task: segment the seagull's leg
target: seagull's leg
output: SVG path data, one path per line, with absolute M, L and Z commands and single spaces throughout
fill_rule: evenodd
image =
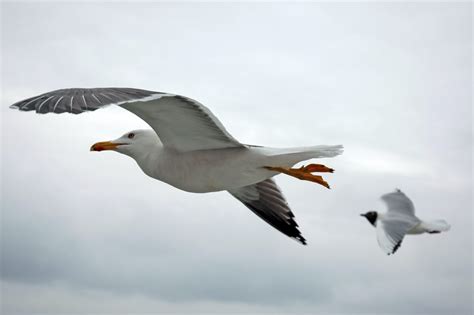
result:
M 275 167 L 265 166 L 266 169 L 286 174 L 290 176 L 295 177 L 301 180 L 305 180 L 317 183 L 324 186 L 329 189 L 330 187 L 328 183 L 320 176 L 311 174 L 314 172 L 333 172 L 334 170 L 323 165 L 319 164 L 311 164 L 307 166 L 303 166 L 299 168 L 295 168 Z

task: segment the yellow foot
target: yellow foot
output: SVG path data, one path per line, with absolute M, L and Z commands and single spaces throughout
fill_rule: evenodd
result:
M 334 172 L 334 170 L 323 165 L 319 164 L 311 164 L 307 166 L 303 166 L 300 168 L 293 168 L 275 167 L 265 166 L 265 168 L 274 171 L 286 174 L 290 176 L 295 177 L 301 180 L 305 180 L 317 183 L 329 189 L 331 189 L 329 185 L 322 177 L 317 175 L 313 175 L 312 172 Z
M 300 167 L 302 168 L 299 169 L 304 171 L 312 173 L 315 172 L 326 172 L 333 173 L 334 171 L 334 169 L 324 166 L 326 165 L 318 164 L 308 164 L 310 165 Z

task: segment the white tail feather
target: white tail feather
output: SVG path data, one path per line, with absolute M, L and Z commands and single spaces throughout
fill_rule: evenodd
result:
M 449 230 L 451 226 L 444 220 L 432 220 L 434 221 L 423 222 L 423 225 L 426 230 L 430 232 L 438 232 L 447 231 Z
M 272 157 L 272 165 L 281 166 L 292 166 L 297 163 L 301 161 L 308 160 L 314 158 L 329 158 L 337 156 L 343 153 L 343 145 L 318 145 L 320 146 L 303 147 L 299 147 L 283 149 L 272 149 L 273 152 L 267 156 Z

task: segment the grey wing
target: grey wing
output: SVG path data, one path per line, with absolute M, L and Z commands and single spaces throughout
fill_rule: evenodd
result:
M 222 124 L 211 112 L 208 108 L 196 101 L 183 96 L 168 94 L 153 96 L 145 101 L 128 102 L 121 104 L 122 107 L 132 112 L 147 122 L 157 133 L 164 146 L 171 147 L 179 151 L 187 151 L 238 147 L 247 148 L 230 135 Z
M 30 111 L 34 110 L 38 113 L 60 113 L 67 112 L 77 114 L 87 111 L 92 111 L 105 106 L 113 104 L 119 105 L 140 117 L 154 129 L 164 146 L 171 147 L 179 151 L 187 151 L 236 147 L 246 147 L 230 135 L 216 117 L 203 105 L 198 102 L 187 97 L 159 92 L 128 88 L 103 88 L 81 89 L 75 88 L 73 89 L 62 89 L 39 95 L 13 104 L 10 108 L 16 108 L 22 111 Z
M 388 212 L 403 214 L 413 216 L 415 215 L 415 211 L 414 206 L 411 200 L 400 190 L 396 189 L 395 191 L 384 195 L 380 198 L 387 204 Z
M 407 232 L 420 223 L 418 220 L 410 220 L 406 218 L 400 217 L 390 217 L 383 220 L 378 220 L 376 227 L 377 240 L 379 245 L 384 252 L 389 255 L 395 253 L 401 245 L 403 239 Z
M 165 93 L 129 88 L 72 88 L 68 89 L 61 89 L 42 94 L 20 101 L 10 106 L 10 108 L 14 108 L 23 111 L 35 111 L 38 113 L 62 113 L 67 112 L 77 114 L 87 111 L 93 111 L 99 108 L 116 103 L 144 98 L 156 94 L 163 94 Z
M 272 179 L 268 179 L 256 184 L 242 187 L 234 190 L 229 190 L 229 193 L 240 201 L 262 219 L 279 231 L 305 245 L 306 245 L 306 241 L 298 229 L 298 225 L 294 219 L 294 215 L 291 210 L 280 189 Z

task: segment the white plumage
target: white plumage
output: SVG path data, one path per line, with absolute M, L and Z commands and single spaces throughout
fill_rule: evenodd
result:
M 319 176 L 312 175 L 313 172 L 332 172 L 333 170 L 322 165 L 314 164 L 302 169 L 290 169 L 293 165 L 301 161 L 313 158 L 333 157 L 342 153 L 342 146 L 316 146 L 281 149 L 247 145 L 241 143 L 231 136 L 217 118 L 203 105 L 196 101 L 186 97 L 172 94 L 127 88 L 99 88 L 95 89 L 66 89 L 50 92 L 15 103 L 10 107 L 25 111 L 34 110 L 38 113 L 57 113 L 68 112 L 77 114 L 86 111 L 92 111 L 104 106 L 115 104 L 133 113 L 148 123 L 153 130 L 139 130 L 128 132 L 116 140 L 96 143 L 90 149 L 94 151 L 112 150 L 128 155 L 136 161 L 145 174 L 182 190 L 201 193 L 226 190 L 259 216 L 281 232 L 305 244 L 306 242 L 297 227 L 294 216 L 280 190 L 271 178 L 281 172 L 298 178 L 317 182 L 329 188 L 328 184 Z
M 389 255 L 395 253 L 401 245 L 405 235 L 410 234 L 435 233 L 439 233 L 450 229 L 450 225 L 444 220 L 424 221 L 415 216 L 415 209 L 412 201 L 400 190 L 398 189 L 393 192 L 384 195 L 380 198 L 387 204 L 387 213 L 382 213 L 371 211 L 361 215 L 367 218 L 370 223 L 375 226 L 378 243 L 382 250 Z

